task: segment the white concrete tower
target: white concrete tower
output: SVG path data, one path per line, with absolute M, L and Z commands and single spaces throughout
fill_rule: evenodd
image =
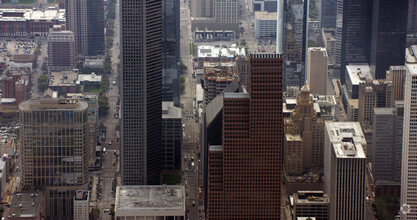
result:
M 283 54 L 283 48 L 284 36 L 283 32 L 284 18 L 284 0 L 277 0 L 277 25 L 276 44 L 276 53 L 279 54 Z

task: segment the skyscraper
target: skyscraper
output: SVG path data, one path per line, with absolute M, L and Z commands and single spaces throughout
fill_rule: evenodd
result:
M 408 4 L 409 0 L 374 0 L 373 5 L 372 33 L 371 46 L 371 51 L 370 64 L 374 79 L 385 79 L 386 73 L 390 66 L 397 65 L 403 65 L 405 60 L 406 37 L 407 33 L 407 20 Z
M 403 136 L 402 161 L 401 176 L 401 200 L 400 205 L 410 205 L 408 214 L 401 213 L 401 220 L 416 219 L 417 213 L 417 180 L 415 176 L 417 172 L 417 165 L 416 161 L 417 153 L 417 142 L 415 141 L 417 134 L 417 123 L 415 123 L 415 119 L 417 116 L 417 105 L 414 100 L 417 98 L 417 92 L 415 88 L 417 85 L 417 63 L 407 63 L 406 66 L 407 70 L 406 72 L 404 96 L 404 113 Z
M 75 58 L 74 35 L 72 31 L 52 31 L 48 36 L 48 63 L 49 69 L 54 71 L 59 70 L 73 70 L 75 63 Z
M 95 56 L 100 54 L 104 54 L 105 50 L 104 23 L 104 5 L 103 0 L 65 0 L 66 19 L 66 23 L 67 29 L 73 31 L 75 38 L 75 51 L 76 55 L 91 56 Z
M 345 77 L 346 65 L 353 63 L 369 63 L 370 49 L 372 14 L 372 0 L 337 0 L 337 10 L 336 33 L 336 63 L 341 65 L 340 72 L 340 79 L 343 84 L 345 83 Z
M 311 86 L 311 94 L 327 95 L 328 70 L 328 58 L 327 53 L 325 48 L 317 47 L 308 47 L 307 64 L 306 62 L 307 68 L 307 81 Z
M 337 10 L 336 9 L 337 1 L 333 0 L 319 0 L 319 8 L 320 14 L 319 12 L 320 20 L 320 24 L 321 28 L 335 28 L 336 26 L 336 14 Z
M 250 58 L 250 80 L 248 92 L 243 86 L 240 93 L 224 93 L 223 100 L 223 117 L 222 146 L 209 146 L 208 159 L 208 194 L 207 215 L 208 219 L 280 219 L 281 188 L 282 152 L 282 69 L 282 56 L 278 54 L 252 54 Z
M 158 184 L 160 179 L 161 161 L 161 147 L 162 101 L 161 95 L 162 81 L 162 0 L 148 0 L 144 1 L 130 0 L 121 0 L 121 60 L 122 66 L 121 91 L 121 176 L 123 185 L 133 185 Z
M 325 148 L 324 173 L 325 177 L 324 190 L 325 194 L 330 198 L 330 219 L 335 220 L 347 219 L 364 220 L 365 216 L 365 195 L 366 187 L 365 183 L 366 173 L 366 158 L 364 150 L 366 143 L 360 124 L 357 122 L 338 122 L 326 121 L 325 126 Z
M 162 97 L 163 101 L 174 101 L 174 105 L 179 106 L 179 77 L 180 69 L 179 70 L 180 57 L 180 1 L 176 0 L 163 0 L 163 39 L 162 66 L 163 64 L 162 73 L 162 91 L 163 95 Z
M 417 33 L 417 0 L 409 0 L 408 13 L 408 25 L 407 30 L 408 34 L 412 34 Z
M 73 219 L 73 199 L 76 190 L 81 190 L 87 187 L 89 180 L 87 168 L 88 156 L 88 146 L 87 142 L 88 132 L 88 107 L 87 103 L 73 99 L 61 99 L 44 98 L 40 99 L 32 99 L 23 102 L 19 105 L 20 117 L 20 144 L 22 167 L 22 182 L 24 187 L 40 188 L 46 190 L 45 214 L 48 219 Z

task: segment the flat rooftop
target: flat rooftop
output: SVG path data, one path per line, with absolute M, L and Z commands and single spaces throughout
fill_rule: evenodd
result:
M 276 22 L 277 18 L 277 13 L 275 12 L 259 11 L 255 11 L 255 19 L 264 20 L 275 20 Z
M 359 85 L 359 83 L 366 82 L 366 80 L 373 80 L 373 77 L 368 64 L 349 64 L 351 65 L 347 65 L 346 68 L 348 74 L 352 85 Z
M 336 154 L 336 157 L 341 158 L 366 158 L 363 148 L 366 146 L 366 141 L 361 127 L 359 122 L 338 122 L 326 121 L 325 126 L 327 131 L 334 150 Z
M 47 21 L 56 20 L 61 22 L 65 22 L 65 10 L 61 9 L 57 10 L 58 9 L 50 10 L 45 10 L 35 9 L 37 10 L 29 9 L 0 9 L 0 21 L 26 21 L 30 20 L 39 21 Z M 20 14 L 20 17 L 15 15 Z
M 72 85 L 76 85 L 76 82 L 78 78 L 78 73 L 71 71 L 61 71 L 59 72 L 51 72 L 52 78 L 49 79 L 49 86 L 65 86 L 69 84 Z
M 406 63 L 417 63 L 417 45 L 413 45 L 407 48 L 406 49 L 406 55 L 405 59 Z
M 197 51 L 197 57 L 203 58 L 208 57 L 226 57 L 245 56 L 246 54 L 245 50 L 242 46 L 241 48 L 236 46 L 236 44 L 232 44 L 230 47 L 210 46 L 198 46 Z
M 102 79 L 102 76 L 101 75 L 97 75 L 94 73 L 90 73 L 92 74 L 79 74 L 78 77 L 77 84 L 80 84 L 80 82 L 95 82 L 100 83 Z
M 116 190 L 116 196 L 115 209 L 116 213 L 119 211 L 150 211 L 173 210 L 185 210 L 185 196 L 184 187 L 179 185 L 158 185 L 154 186 L 140 185 L 135 186 L 118 186 Z
M 204 67 L 203 65 L 204 71 L 204 76 L 207 80 L 226 81 L 231 81 L 238 77 L 238 69 L 236 63 L 237 62 L 204 62 Z
M 30 100 L 24 101 L 19 104 L 19 109 L 22 111 L 44 110 L 52 109 L 55 110 L 67 110 L 69 109 L 83 111 L 81 110 L 87 109 L 88 105 L 87 102 L 83 101 L 79 101 L 78 99 L 74 99 L 60 98 L 56 99 L 52 98 L 31 98 Z
M 16 193 L 14 194 L 12 203 L 10 209 L 10 216 L 18 217 L 23 218 L 28 218 L 38 216 L 40 213 L 41 195 L 37 192 L 19 192 L 21 193 Z
M 411 74 L 412 75 L 417 75 L 417 63 L 406 63 L 406 66 L 409 71 Z
M 293 194 L 294 196 L 294 203 L 302 204 L 311 203 L 321 203 L 326 204 L 324 203 L 329 203 L 329 198 L 325 196 L 324 197 L 323 191 L 298 191 L 298 192 Z
M 174 106 L 174 103 L 169 101 L 165 101 L 163 102 L 162 103 L 162 118 L 165 119 L 181 119 L 182 117 L 182 109 L 178 107 Z

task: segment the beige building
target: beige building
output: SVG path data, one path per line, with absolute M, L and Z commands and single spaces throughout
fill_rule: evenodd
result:
M 391 102 L 393 105 L 394 101 L 397 101 L 404 100 L 404 87 L 405 81 L 406 67 L 404 66 L 390 66 L 389 70 L 387 72 L 386 79 L 387 81 L 391 81 L 393 85 L 392 98 Z
M 307 62 L 307 81 L 311 86 L 311 90 L 312 94 L 327 95 L 328 63 L 328 56 L 325 48 L 317 47 L 308 47 Z
M 367 81 L 359 85 L 359 90 L 358 121 L 363 125 L 372 125 L 373 121 L 373 114 L 374 108 L 379 107 L 392 107 L 393 103 L 391 103 L 391 99 L 393 87 L 392 83 L 390 81 L 380 80 L 374 80 L 372 81 Z
M 284 144 L 284 165 L 288 175 L 296 175 L 307 169 L 318 169 L 323 168 L 324 127 L 324 120 L 319 116 L 315 110 L 319 106 L 314 104 L 308 85 L 304 85 L 301 90 L 301 92 L 297 99 L 296 107 L 292 112 L 290 118 L 284 118 L 284 130 L 286 138 Z M 302 169 L 300 167 L 302 163 Z
M 88 103 L 74 99 L 69 99 L 61 98 L 57 99 L 49 98 L 42 98 L 40 99 L 32 99 L 23 102 L 19 104 L 20 118 L 20 151 L 22 168 L 21 177 L 21 182 L 24 187 L 45 189 L 46 194 L 45 209 L 45 216 L 49 219 L 73 219 L 73 199 L 76 190 L 84 189 L 88 184 L 89 177 L 87 168 L 88 154 Z
M 191 3 L 191 16 L 194 17 L 213 17 L 213 0 L 192 0 Z
M 80 190 L 76 192 L 76 196 L 74 198 L 74 220 L 88 220 L 89 218 L 89 204 L 90 202 L 89 191 Z

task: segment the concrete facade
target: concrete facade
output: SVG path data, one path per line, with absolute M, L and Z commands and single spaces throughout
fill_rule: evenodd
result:
M 48 36 L 48 65 L 50 71 L 63 70 L 70 70 L 74 69 L 75 61 L 75 44 L 74 33 L 71 31 L 52 31 Z
M 256 38 L 269 37 L 275 37 L 277 32 L 277 13 L 271 12 L 273 13 L 269 13 L 264 11 L 256 11 L 255 14 L 255 19 L 254 23 L 255 29 L 255 34 Z
M 77 191 L 73 201 L 74 203 L 74 220 L 87 220 L 89 219 L 90 203 L 90 195 L 89 191 L 84 191 L 80 190 L 78 191 Z
M 310 85 L 311 91 L 312 94 L 327 95 L 328 69 L 328 56 L 325 48 L 315 47 L 308 48 L 307 61 L 307 81 Z

